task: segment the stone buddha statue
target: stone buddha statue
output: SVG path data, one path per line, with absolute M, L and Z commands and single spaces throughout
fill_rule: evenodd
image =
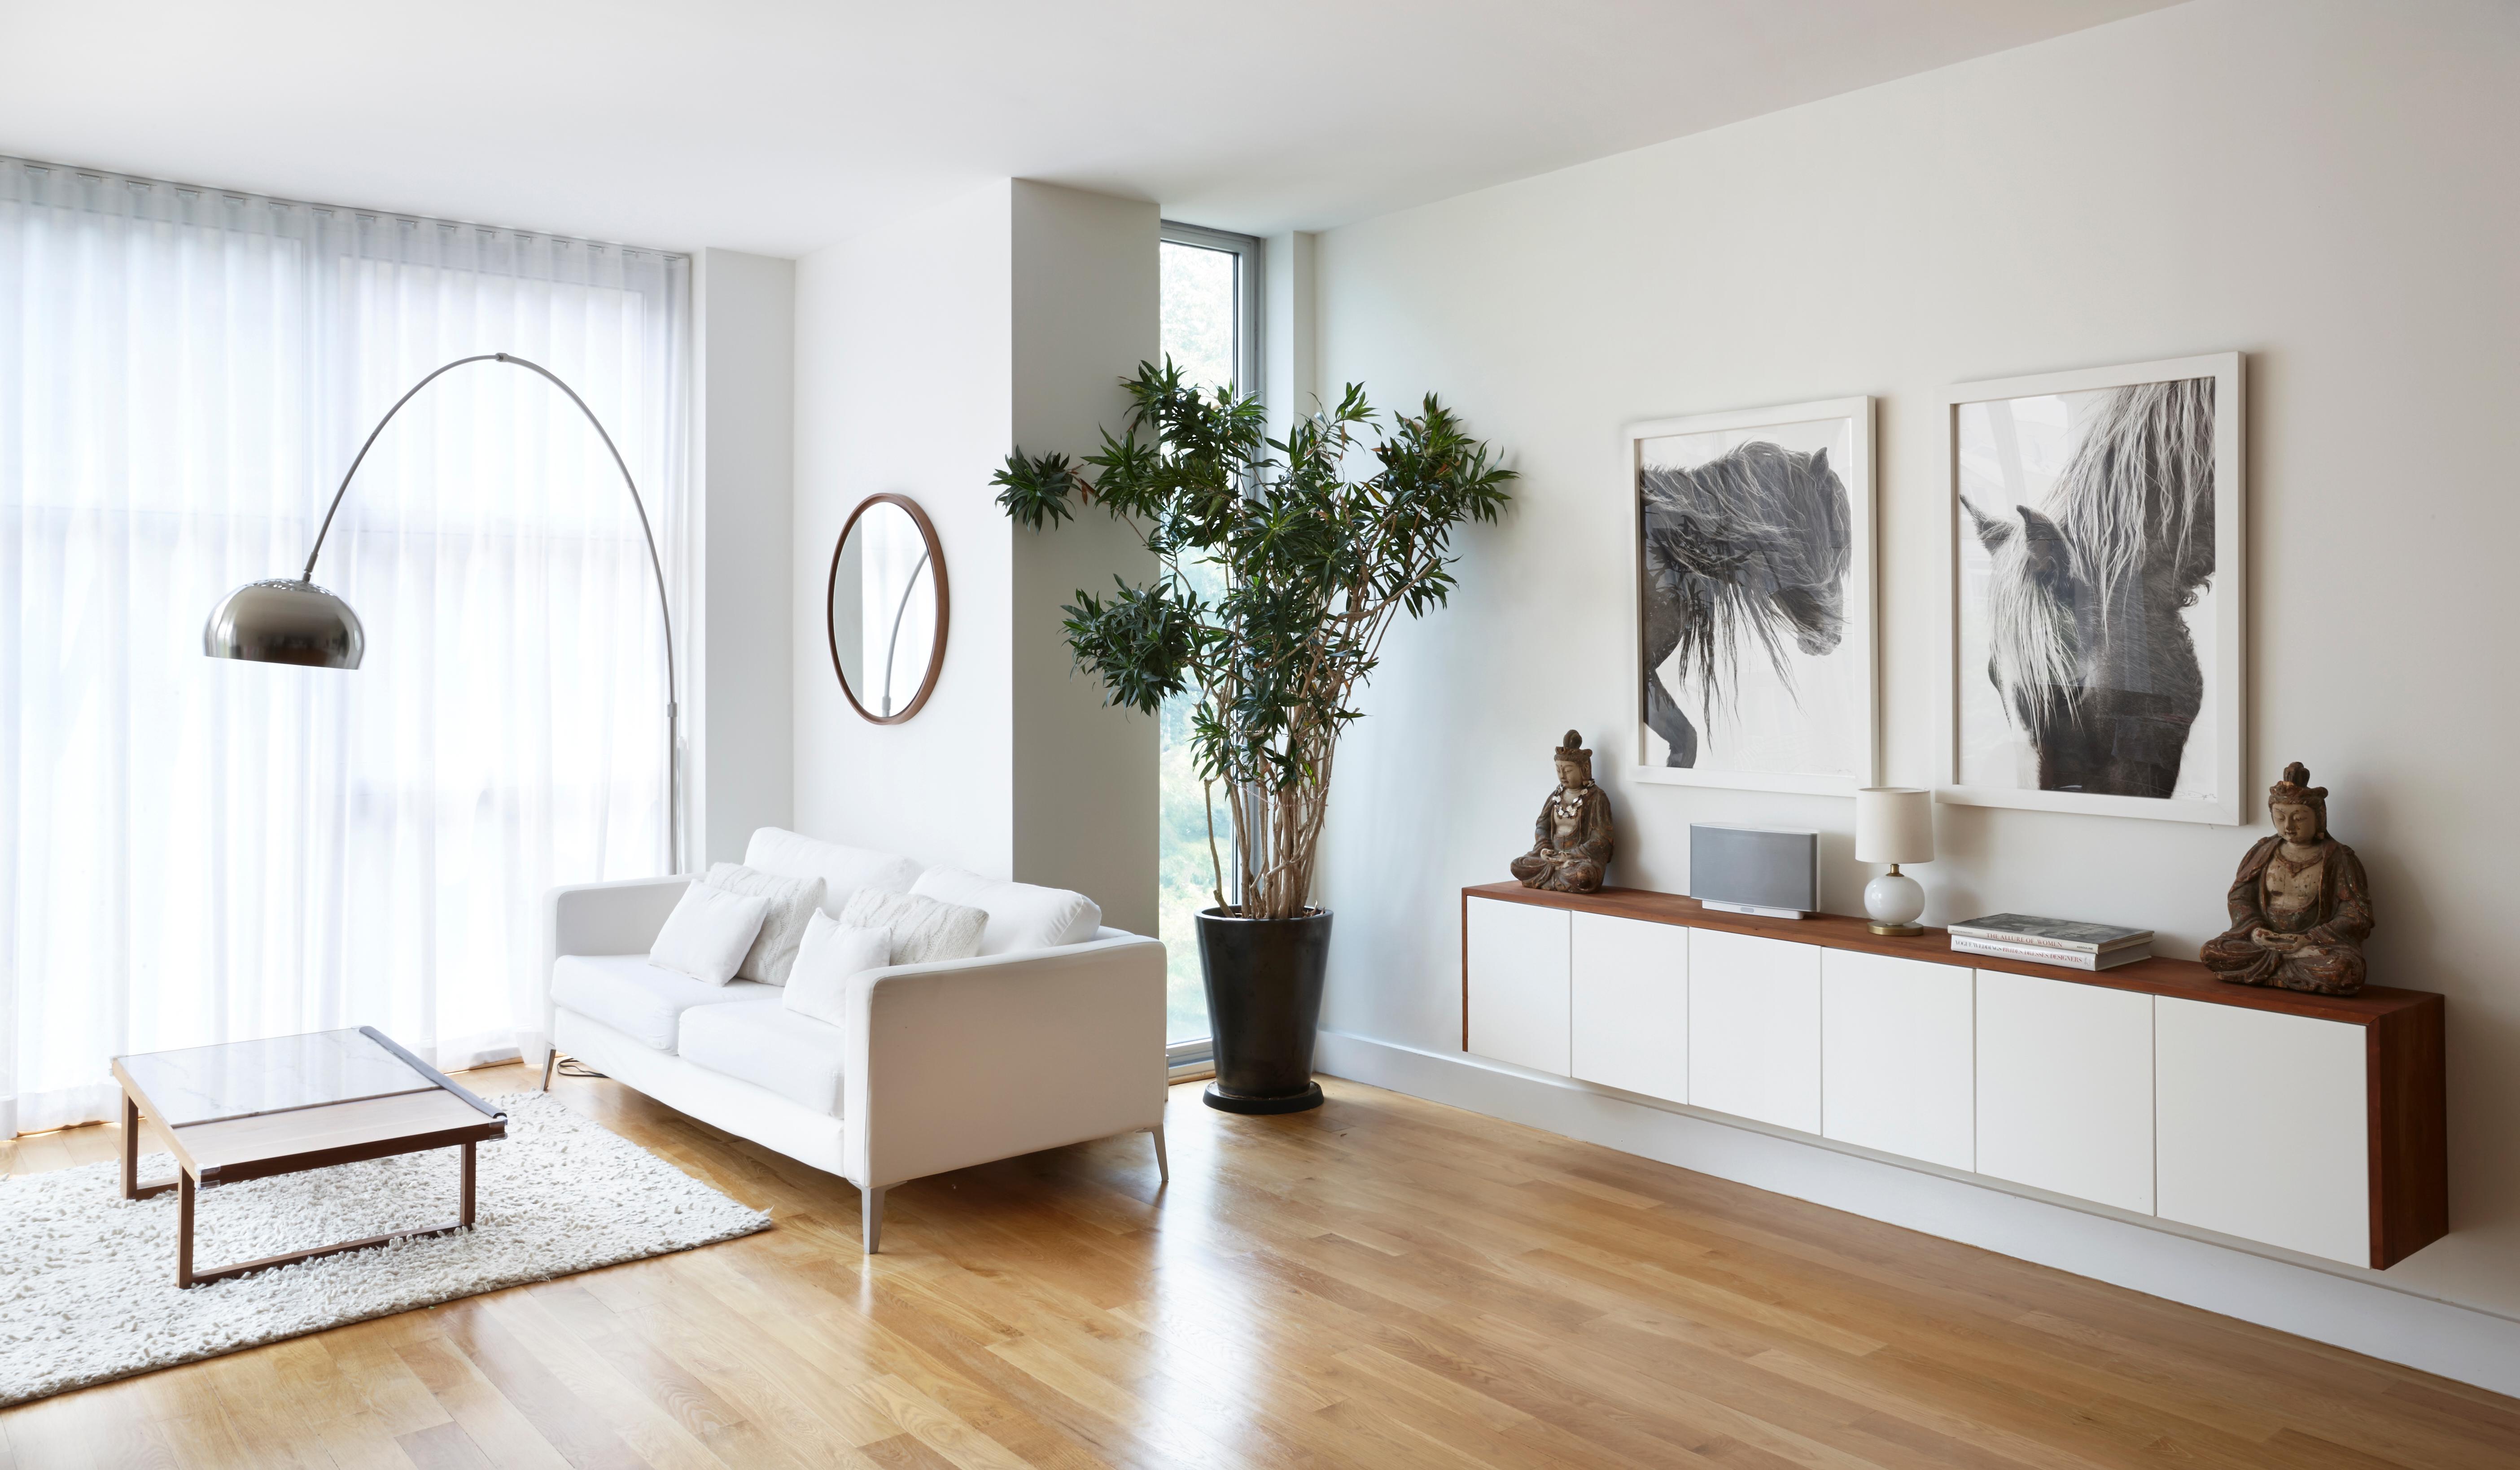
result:
M 2366 965 L 2360 947 L 2374 925 L 2366 874 L 2353 850 L 2327 833 L 2324 787 L 2310 786 L 2308 770 L 2296 761 L 2270 790 L 2270 813 L 2277 833 L 2256 843 L 2244 858 L 2227 899 L 2232 928 L 2203 947 L 2199 958 L 2225 981 L 2345 997 L 2357 993 L 2364 984 Z
M 1535 824 L 1533 848 L 1511 863 L 1510 872 L 1527 888 L 1589 894 L 1601 886 L 1612 852 L 1613 826 L 1609 798 L 1592 780 L 1592 751 L 1581 747 L 1580 733 L 1570 730 L 1553 753 L 1559 785 L 1547 796 Z

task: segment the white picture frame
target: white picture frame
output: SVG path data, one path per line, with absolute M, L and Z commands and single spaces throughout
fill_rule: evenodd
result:
M 1956 384 L 1945 391 L 1941 431 L 1946 508 L 1946 624 L 1940 673 L 1937 799 L 1950 804 L 2237 825 L 2247 807 L 2242 759 L 2246 681 L 2245 367 L 2236 351 Z M 2094 671 L 2085 652 L 2090 621 L 2065 619 L 2081 629 L 2071 648 L 2051 640 L 2051 669 L 2079 668 L 2068 682 L 2001 681 L 1991 649 L 2000 642 L 2013 655 L 2031 644 L 1996 632 L 2029 626 L 2028 618 L 1994 611 L 1993 579 L 2022 573 L 2022 561 L 2000 562 L 2006 535 L 2022 534 L 2016 557 L 2044 545 L 2061 567 L 2089 567 L 2062 505 L 2075 495 L 2071 465 L 2048 477 L 2037 498 L 2058 514 L 2033 525 L 2020 506 L 1979 506 L 1997 486 L 2031 496 L 2043 480 L 2021 425 L 2037 416 L 2051 441 L 2045 463 L 2057 466 L 2054 444 L 2078 448 L 2101 418 L 2108 390 L 2211 379 L 2213 562 L 2194 610 L 2181 613 L 2203 684 L 2197 709 L 2177 759 L 2178 783 L 2170 796 L 2043 786 L 2075 776 L 2126 784 L 2125 767 L 2147 764 L 2119 753 L 2141 742 L 2105 743 L 2100 726 L 2158 728 L 2165 722 L 2113 714 L 2078 721 L 2087 737 L 2044 747 L 2024 716 L 2020 690 L 2067 688 L 2084 696 L 2094 684 L 2125 699 L 2169 697 L 2125 692 L 2137 683 L 2158 691 L 2177 680 L 2147 668 L 2126 678 Z M 1989 731 L 1989 707 L 2009 729 L 2011 771 Z M 2077 609 L 2094 605 L 2077 571 L 2067 581 Z M 2138 544 L 2146 556 L 2169 556 L 2164 535 Z M 1988 444 L 2006 450 L 1990 471 Z M 1995 430 L 1999 406 L 2012 437 Z
M 1631 722 L 1625 735 L 1624 762 L 1633 780 L 1648 783 L 1845 796 L 1876 782 L 1879 763 L 1874 400 L 1867 395 L 1641 422 L 1625 429 L 1625 456 L 1630 520 Z M 1825 696 L 1791 740 L 1756 742 L 1766 751 L 1782 747 L 1816 757 L 1780 769 L 1762 768 L 1716 748 L 1721 721 L 1710 718 L 1690 764 L 1673 765 L 1674 743 L 1654 728 L 1656 673 L 1671 674 L 1671 654 L 1648 667 L 1648 583 L 1646 470 L 1671 468 L 1717 445 L 1746 446 L 1762 439 L 1805 456 L 1825 437 L 1820 425 L 1833 425 L 1828 469 L 1843 486 L 1848 515 L 1845 561 L 1838 594 L 1843 628 L 1827 652 L 1816 654 L 1796 640 L 1785 657 L 1795 676 L 1778 684 L 1762 646 L 1734 646 L 1735 669 L 1754 670 L 1732 693 L 1760 692 L 1760 682 L 1789 691 L 1798 710 L 1804 690 L 1795 680 L 1819 675 Z M 1665 676 L 1663 718 L 1677 702 L 1686 723 L 1691 701 L 1704 714 L 1712 703 L 1705 689 L 1675 689 Z M 1766 703 L 1771 730 L 1785 716 L 1771 688 Z

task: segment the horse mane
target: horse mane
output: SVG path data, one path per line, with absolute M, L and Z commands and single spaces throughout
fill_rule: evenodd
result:
M 2199 586 L 2214 572 L 2214 379 L 2203 378 L 2119 386 L 2103 398 L 2042 508 L 2049 532 L 2036 515 L 1998 520 L 1963 502 L 1994 560 L 1988 595 L 1991 677 L 2031 728 L 2045 707 L 2060 703 L 2068 714 L 2082 694 L 2075 611 L 2032 576 L 2033 557 L 2064 556 L 2077 585 L 2095 601 L 2093 626 L 2103 642 L 2110 636 L 2116 607 L 2165 555 L 2182 590 Z M 2049 535 L 2062 542 L 2061 548 L 2042 544 Z
M 2182 588 L 2197 586 L 2213 573 L 2215 379 L 2201 378 L 2132 385 L 2116 389 L 2104 400 L 2048 497 L 2052 517 L 2065 533 L 2079 579 L 2097 592 L 2105 629 L 2107 610 L 2153 558 L 2167 552 Z
M 1685 672 L 1703 690 L 1710 711 L 1728 704 L 1742 646 L 1755 641 L 1790 692 L 1794 686 L 1784 647 L 1794 623 L 1773 596 L 1781 589 L 1828 584 L 1843 577 L 1851 561 L 1850 507 L 1843 484 L 1825 463 L 1825 451 L 1795 453 L 1769 441 L 1751 441 L 1694 469 L 1645 468 L 1641 475 L 1649 566 L 1685 608 L 1677 652 Z

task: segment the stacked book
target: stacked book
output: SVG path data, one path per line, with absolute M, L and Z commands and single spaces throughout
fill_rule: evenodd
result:
M 2149 957 L 2153 931 L 2014 913 L 2001 913 L 1951 924 L 1948 930 L 1953 951 L 2050 964 L 2089 971 L 2102 970 Z

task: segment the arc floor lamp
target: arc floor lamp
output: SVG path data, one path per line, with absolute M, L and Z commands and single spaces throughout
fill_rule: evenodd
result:
M 600 420 L 573 388 L 550 370 L 516 355 L 501 352 L 461 357 L 428 373 L 389 408 L 364 442 L 334 496 L 300 577 L 259 580 L 235 590 L 212 610 L 204 630 L 204 653 L 215 657 L 350 670 L 360 667 L 365 643 L 363 626 L 352 608 L 338 596 L 313 583 L 312 576 L 326 537 L 352 479 L 366 456 L 400 409 L 437 378 L 471 363 L 499 362 L 531 371 L 560 388 L 592 424 L 622 474 L 645 537 L 664 630 L 668 777 L 668 867 L 678 872 L 681 868 L 679 721 L 669 602 L 652 526 L 625 460 Z

